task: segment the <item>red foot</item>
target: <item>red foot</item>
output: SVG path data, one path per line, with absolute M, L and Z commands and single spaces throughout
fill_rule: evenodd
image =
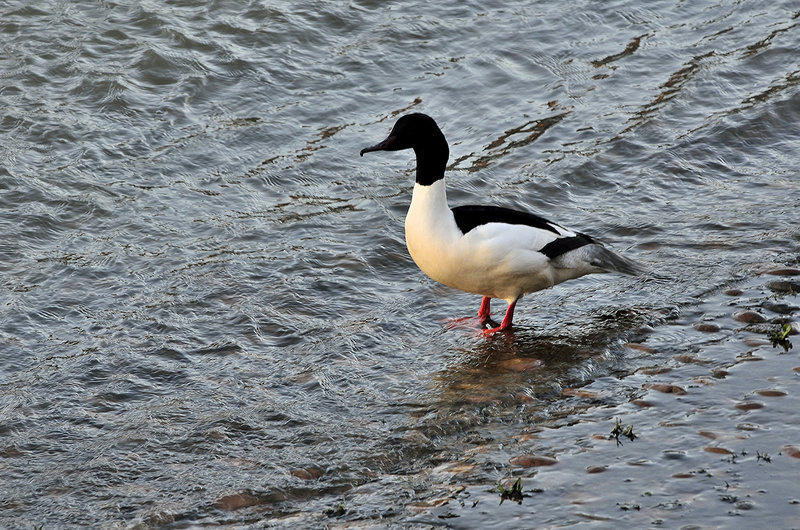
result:
M 490 310 L 490 306 L 491 298 L 487 297 L 488 296 L 483 296 L 481 304 L 479 309 L 478 316 L 483 322 L 489 319 L 491 314 Z
M 447 319 L 445 326 L 448 329 L 476 327 L 484 325 L 490 318 L 490 304 L 491 298 L 484 296 L 477 317 L 467 317 Z M 480 334 L 486 337 L 491 336 L 498 332 L 504 331 L 510 328 L 512 323 L 516 300 L 509 305 L 503 320 L 500 326 L 492 328 L 480 330 Z
M 488 337 L 498 332 L 507 330 L 512 326 L 513 315 L 516 303 L 516 300 L 509 305 L 504 318 L 500 326 L 499 327 L 487 329 L 482 331 L 483 335 Z
M 511 328 L 511 326 L 503 327 L 501 323 L 501 326 L 496 327 L 487 329 L 481 330 L 481 334 L 485 337 L 489 337 L 494 335 L 496 333 L 500 332 L 505 331 Z

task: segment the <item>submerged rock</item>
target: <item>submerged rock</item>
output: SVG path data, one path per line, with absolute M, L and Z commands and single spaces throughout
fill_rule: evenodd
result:
M 780 450 L 784 453 L 789 456 L 795 458 L 800 458 L 800 447 L 793 445 L 786 445 Z
M 217 508 L 224 511 L 232 511 L 247 507 L 258 505 L 261 502 L 259 498 L 249 493 L 244 492 L 225 496 L 216 501 L 213 505 Z
M 556 459 L 551 457 L 540 455 L 526 454 L 528 455 L 522 455 L 510 458 L 509 463 L 513 465 L 524 467 L 532 467 L 551 466 L 559 463 Z
M 651 354 L 655 353 L 655 349 L 645 345 L 637 343 L 627 343 L 623 345 L 630 349 L 641 351 L 645 353 Z
M 778 269 L 774 269 L 766 272 L 766 274 L 781 276 L 800 276 L 800 269 L 796 268 L 780 268 Z
M 669 393 L 679 395 L 684 395 L 687 393 L 686 390 L 676 385 L 667 384 L 659 383 L 650 383 L 648 384 L 644 384 L 642 388 L 653 390 L 664 393 Z
M 795 294 L 800 293 L 800 282 L 783 280 L 781 281 L 773 281 L 768 283 L 767 287 L 772 291 L 779 294 Z
M 765 406 L 762 403 L 753 401 L 745 401 L 747 402 L 742 402 L 735 405 L 735 408 L 745 411 L 755 410 L 763 408 Z
M 745 310 L 734 313 L 733 318 L 739 322 L 748 323 L 763 323 L 767 321 L 766 317 L 755 311 L 749 310 Z
M 505 370 L 518 372 L 522 372 L 536 369 L 543 366 L 544 362 L 542 360 L 534 358 L 515 358 L 504 360 L 498 363 L 499 367 Z
M 318 479 L 324 475 L 324 471 L 320 468 L 313 466 L 305 468 L 297 468 L 290 471 L 292 475 L 303 480 L 314 480 Z
M 719 332 L 722 328 L 717 324 L 712 322 L 697 322 L 693 324 L 693 328 L 698 331 L 703 332 Z
M 721 447 L 714 446 L 704 447 L 704 451 L 711 453 L 718 454 L 722 454 L 729 455 L 734 454 L 734 452 L 728 449 Z
M 767 389 L 763 390 L 759 390 L 755 392 L 761 396 L 768 397 L 783 397 L 788 395 L 786 391 L 771 389 Z
M 763 309 L 782 315 L 789 315 L 796 311 L 800 308 L 797 306 L 792 305 L 787 303 L 770 301 L 771 300 L 765 300 L 761 305 Z

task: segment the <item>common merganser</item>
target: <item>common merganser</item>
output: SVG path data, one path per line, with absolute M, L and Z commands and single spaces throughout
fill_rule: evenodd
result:
M 416 179 L 411 202 L 405 221 L 406 244 L 411 256 L 420 269 L 433 280 L 450 287 L 483 296 L 478 315 L 484 325 L 490 318 L 490 302 L 492 298 L 503 299 L 509 304 L 501 325 L 482 331 L 488 335 L 511 328 L 516 302 L 523 296 L 590 273 L 615 272 L 634 276 L 644 273 L 644 267 L 636 262 L 613 252 L 591 237 L 564 227 L 531 213 L 494 206 L 460 206 L 450 209 L 447 201 L 444 174 L 449 156 L 448 143 L 435 121 L 425 114 L 415 113 L 400 117 L 385 140 L 360 152 L 361 157 L 368 152 L 413 149 L 417 160 Z

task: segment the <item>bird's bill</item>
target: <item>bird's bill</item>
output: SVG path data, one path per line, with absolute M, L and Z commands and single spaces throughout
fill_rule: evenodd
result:
M 390 151 L 397 150 L 396 145 L 396 136 L 389 136 L 383 141 L 377 144 L 370 147 L 365 148 L 360 151 L 361 156 L 368 152 L 379 151 Z

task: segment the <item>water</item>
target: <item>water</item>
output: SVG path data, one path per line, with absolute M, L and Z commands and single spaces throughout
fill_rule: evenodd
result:
M 795 2 L 490 3 L 341 2 L 7 2 L 0 6 L 0 221 L 3 229 L 0 334 L 0 525 L 5 527 L 374 526 L 528 527 L 592 524 L 798 527 L 800 518 L 797 337 L 787 354 L 764 339 L 780 319 L 796 322 L 798 277 L 763 273 L 800 264 L 798 153 L 800 149 L 800 12 Z M 408 153 L 359 158 L 358 150 L 383 138 L 397 115 L 414 110 L 434 115 L 451 143 L 450 201 L 522 206 L 605 240 L 655 271 L 649 280 L 594 276 L 527 297 L 518 305 L 514 333 L 488 340 L 444 320 L 475 313 L 479 299 L 438 286 L 418 272 L 405 251 L 401 224 L 411 195 L 413 161 Z M 525 497 L 501 503 L 496 483 L 520 477 Z M 633 427 L 637 440 L 608 441 L 616 418 Z M 755 309 L 773 322 L 746 325 L 732 316 Z M 526 454 L 553 458 L 553 466 L 524 467 Z

